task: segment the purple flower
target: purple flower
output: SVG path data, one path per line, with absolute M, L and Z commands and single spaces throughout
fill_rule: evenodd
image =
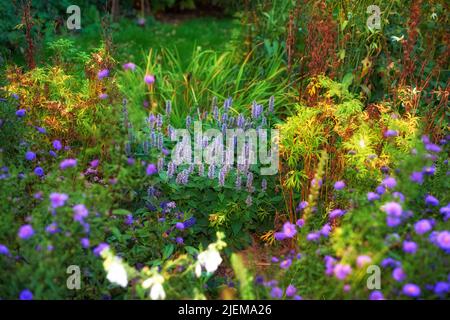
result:
M 403 244 L 403 250 L 406 254 L 407 253 L 413 254 L 416 253 L 418 247 L 416 243 L 412 241 L 404 241 Z
M 410 180 L 413 182 L 421 185 L 423 182 L 423 173 L 421 172 L 412 172 L 412 174 L 410 176 Z
M 379 200 L 380 198 L 380 196 L 376 193 L 372 192 L 368 192 L 367 195 L 367 197 L 368 201 L 372 202 L 376 200 Z
M 275 240 L 280 241 L 281 241 L 287 238 L 285 234 L 282 232 L 275 232 L 274 235 Z
M 381 185 L 380 185 L 378 186 L 377 186 L 376 190 L 375 190 L 377 194 L 382 195 L 385 193 L 385 187 Z
M 50 150 L 49 153 L 49 155 L 53 157 L 57 157 L 57 154 L 52 150 Z
M 425 203 L 428 205 L 434 206 L 438 206 L 439 204 L 439 200 L 433 196 L 431 195 L 427 195 L 425 198 Z
M 330 220 L 340 217 L 345 214 L 345 211 L 341 209 L 336 209 L 332 210 L 329 214 L 329 218 Z
M 438 146 L 438 145 L 431 143 L 429 143 L 425 145 L 425 149 L 428 151 L 438 153 L 441 151 L 441 147 Z
M 296 224 L 299 228 L 303 227 L 305 223 L 304 219 L 298 219 L 296 223 Z
M 46 133 L 46 129 L 42 127 L 35 127 L 38 132 L 44 134 Z
M 357 257 L 356 264 L 359 268 L 361 268 L 365 265 L 371 263 L 372 259 L 370 256 L 366 255 L 361 255 Z
M 382 208 L 387 214 L 388 216 L 393 217 L 400 217 L 402 213 L 402 206 L 396 202 L 387 202 Z
M 289 222 L 285 222 L 283 226 L 283 232 L 287 238 L 291 238 L 294 237 L 297 232 L 295 225 Z
M 402 290 L 403 294 L 404 294 L 410 297 L 416 297 L 420 296 L 421 292 L 421 291 L 420 287 L 415 284 L 409 283 L 404 285 Z
M 73 207 L 74 216 L 73 217 L 74 221 L 83 222 L 83 219 L 87 217 L 89 212 L 88 211 L 84 204 L 78 204 Z
M 157 168 L 155 164 L 152 163 L 148 165 L 146 169 L 146 174 L 148 175 L 152 175 L 157 173 Z
M 399 225 L 400 223 L 401 225 L 401 219 L 397 217 L 393 217 L 389 216 L 386 219 L 386 223 L 388 227 L 395 227 Z
M 192 226 L 196 223 L 196 218 L 194 217 L 192 217 L 183 222 L 185 228 L 188 228 Z
M 415 223 L 414 228 L 416 233 L 419 235 L 429 232 L 433 227 L 431 221 L 427 219 L 422 219 Z
M 450 291 L 450 284 L 446 282 L 437 282 L 434 287 L 434 290 L 435 294 L 440 295 L 446 294 L 446 293 Z
M 155 82 L 155 78 L 154 75 L 148 74 L 146 74 L 144 78 L 144 81 L 145 83 L 150 85 L 154 83 Z
M 57 208 L 63 206 L 64 206 L 65 202 L 68 198 L 68 196 L 67 194 L 59 193 L 51 193 L 49 197 L 53 208 Z
M 392 177 L 388 177 L 384 179 L 381 184 L 383 186 L 386 188 L 392 189 L 393 188 L 397 185 L 396 179 Z
M 184 239 L 181 237 L 176 237 L 176 239 L 175 239 L 177 244 L 182 245 L 184 243 Z
M 108 94 L 106 93 L 102 93 L 99 95 L 99 99 L 104 100 L 108 98 Z
M 297 290 L 294 285 L 289 285 L 286 289 L 286 295 L 287 297 L 291 297 L 295 296 L 295 295 L 297 291 Z
M 296 209 L 297 213 L 298 212 L 304 209 L 308 206 L 308 202 L 304 201 L 303 201 L 299 203 Z
M 394 137 L 398 135 L 398 131 L 390 129 L 386 130 L 384 133 L 384 137 Z
M 50 234 L 54 234 L 58 232 L 59 230 L 56 222 L 54 222 L 52 223 L 45 228 L 46 232 Z
M 277 287 L 273 287 L 271 291 L 271 297 L 274 298 L 278 298 L 278 299 L 282 298 L 283 294 L 283 290 L 281 288 Z
M 93 252 L 95 256 L 101 256 L 99 255 L 103 252 L 102 251 L 109 248 L 109 245 L 106 243 L 100 243 L 98 246 L 93 249 Z
M 381 266 L 384 268 L 389 267 L 397 267 L 401 266 L 401 263 L 398 261 L 392 258 L 386 258 L 381 262 Z
M 436 242 L 439 247 L 445 250 L 450 250 L 450 232 L 445 230 L 438 233 L 436 238 Z
M 375 290 L 376 291 L 372 291 L 369 297 L 369 300 L 384 300 L 384 297 L 381 291 Z
M 424 167 L 422 171 L 424 174 L 429 175 L 434 175 L 434 174 L 436 170 L 435 166 L 430 166 L 428 167 Z
M 333 272 L 336 278 L 340 280 L 342 280 L 346 279 L 348 275 L 352 272 L 352 269 L 350 265 L 344 264 L 339 263 L 334 266 L 334 268 Z
M 393 279 L 397 281 L 397 282 L 401 282 L 405 280 L 406 276 L 406 275 L 401 267 L 398 267 L 393 270 L 392 275 Z
M 345 188 L 346 186 L 345 182 L 343 181 L 337 181 L 334 185 L 334 189 L 337 190 L 341 190 Z
M 123 64 L 122 66 L 124 70 L 129 70 L 134 71 L 136 67 L 136 65 L 134 63 L 130 62 Z
M 88 238 L 82 238 L 80 241 L 83 248 L 85 248 L 85 249 L 89 248 L 90 244 L 90 242 Z
M 90 163 L 90 165 L 92 168 L 96 168 L 99 164 L 99 160 L 98 159 L 94 159 L 96 160 L 92 160 Z
M 35 174 L 40 177 L 44 175 L 44 171 L 43 168 L 38 166 L 38 167 L 35 168 L 34 171 Z
M 77 164 L 77 160 L 75 159 L 66 159 L 62 161 L 61 161 L 60 165 L 60 169 L 63 170 L 64 170 L 71 167 L 75 167 Z
M 109 76 L 109 70 L 107 69 L 103 69 L 99 71 L 97 75 L 98 75 L 98 79 L 100 80 L 104 79 L 104 78 Z
M 283 260 L 280 264 L 280 268 L 284 269 L 288 269 L 291 265 L 292 264 L 292 260 L 288 258 L 288 259 Z
M 18 232 L 18 234 L 19 238 L 23 239 L 27 239 L 31 238 L 34 234 L 34 231 L 31 225 L 28 224 L 26 225 L 21 226 Z
M 312 232 L 308 234 L 306 238 L 307 241 L 316 241 L 320 239 L 320 235 L 322 235 L 318 232 Z
M 129 215 L 126 215 L 124 223 L 127 225 L 132 225 L 134 222 L 133 215 L 131 214 L 127 214 Z
M 16 111 L 16 116 L 20 118 L 24 117 L 26 113 L 26 110 L 24 109 L 20 109 Z
M 178 230 L 184 230 L 185 227 L 183 223 L 179 222 L 177 222 L 175 226 Z
M 54 149 L 58 151 L 62 149 L 62 145 L 60 141 L 58 140 L 54 140 L 52 143 Z
M 34 152 L 30 151 L 28 151 L 27 153 L 26 151 L 25 158 L 26 160 L 31 161 L 35 159 L 36 158 L 36 154 Z
M 19 299 L 22 300 L 33 300 L 33 295 L 31 291 L 27 289 L 26 289 L 22 291 L 21 291 Z
M 329 237 L 328 236 L 331 231 L 331 227 L 328 223 L 326 224 L 322 227 L 322 228 L 320 232 L 321 235 L 325 237 Z
M 5 245 L 1 244 L 0 245 L 0 255 L 7 255 L 9 254 L 9 250 Z

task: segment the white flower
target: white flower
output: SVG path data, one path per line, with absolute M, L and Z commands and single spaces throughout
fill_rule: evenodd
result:
M 162 283 L 164 282 L 164 277 L 158 274 L 156 274 L 150 278 L 146 279 L 142 284 L 142 288 L 146 289 L 150 288 L 150 292 L 149 295 L 152 300 L 163 300 L 167 297 L 166 296 Z
M 107 272 L 107 279 L 112 283 L 122 286 L 122 287 L 126 287 L 128 283 L 127 274 L 127 273 L 122 263 L 120 258 L 116 257 L 113 257 L 111 262 L 109 259 L 104 262 L 104 267 Z
M 435 20 L 439 17 L 438 16 L 434 11 L 431 15 L 431 19 Z
M 401 37 L 393 36 L 391 36 L 391 40 L 394 41 L 399 42 L 403 40 L 404 39 L 404 35 L 401 35 Z
M 195 273 L 197 277 L 200 277 L 202 268 L 203 266 L 207 272 L 212 273 L 217 270 L 218 266 L 222 263 L 222 259 L 219 253 L 215 247 L 210 245 L 207 250 L 204 251 L 200 253 L 197 257 L 198 261 L 195 268 Z

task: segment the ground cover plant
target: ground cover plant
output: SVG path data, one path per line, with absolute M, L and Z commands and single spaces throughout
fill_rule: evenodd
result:
M 69 11 L 67 1 L 23 1 L 0 4 L 2 23 L 0 58 L 0 229 L 0 299 L 280 299 L 291 300 L 340 299 L 448 299 L 450 291 L 449 107 L 448 5 L 447 1 L 286 1 L 80 1 Z

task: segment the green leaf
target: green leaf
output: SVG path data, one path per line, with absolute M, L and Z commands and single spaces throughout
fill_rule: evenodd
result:
M 111 212 L 115 215 L 126 215 L 131 214 L 131 212 L 125 209 L 115 209 Z

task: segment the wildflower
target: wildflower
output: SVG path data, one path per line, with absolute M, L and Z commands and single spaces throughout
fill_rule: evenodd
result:
M 251 195 L 248 195 L 245 201 L 246 205 L 249 207 L 251 206 L 253 202 L 252 197 Z
M 63 170 L 64 170 L 71 167 L 75 167 L 77 164 L 77 160 L 75 159 L 64 159 L 60 164 L 60 169 Z
M 34 173 L 39 177 L 43 176 L 44 175 L 44 171 L 43 168 L 38 166 L 38 168 L 37 166 L 34 170 Z
M 331 231 L 331 227 L 328 223 L 326 224 L 322 227 L 322 228 L 320 232 L 321 235 L 325 237 L 329 237 L 328 236 Z
M 404 39 L 404 35 L 401 35 L 401 37 L 393 36 L 391 36 L 391 40 L 394 42 L 400 42 Z
M 329 214 L 329 219 L 331 220 L 339 217 L 345 214 L 345 211 L 341 209 L 336 209 L 332 210 Z
M 18 237 L 25 240 L 30 238 L 34 235 L 34 231 L 31 225 L 28 224 L 26 225 L 21 226 L 18 232 Z
M 182 245 L 184 243 L 184 239 L 181 237 L 176 237 L 175 241 L 176 241 L 177 244 Z
M 401 267 L 398 267 L 393 270 L 392 275 L 393 279 L 397 281 L 397 282 L 401 282 L 405 280 L 406 276 L 406 275 Z
M 286 289 L 286 295 L 287 297 L 291 297 L 295 296 L 295 295 L 297 291 L 297 290 L 294 285 L 289 285 Z
M 303 227 L 305 223 L 304 219 L 298 219 L 296 223 L 296 224 L 299 228 Z
M 436 170 L 436 167 L 434 166 L 430 166 L 428 167 L 424 167 L 422 171 L 424 174 L 429 175 L 434 175 Z
M 379 200 L 380 198 L 380 196 L 376 193 L 372 192 L 368 192 L 367 197 L 368 201 L 372 202 L 376 200 Z
M 183 223 L 179 222 L 177 222 L 175 226 L 178 230 L 184 230 L 184 228 L 185 228 Z
M 99 95 L 99 99 L 104 100 L 108 98 L 108 94 L 106 93 L 102 93 Z
M 101 254 L 104 250 L 109 248 L 109 245 L 105 243 L 100 243 L 98 246 L 93 249 L 93 252 L 95 256 L 100 256 Z
M 60 193 L 51 193 L 49 197 L 53 208 L 57 208 L 63 206 L 64 206 L 66 200 L 68 199 L 68 195 Z
M 421 291 L 420 287 L 415 284 L 409 283 L 404 285 L 402 290 L 403 294 L 404 294 L 410 297 L 416 297 L 420 296 L 421 292 Z
M 293 224 L 289 222 L 285 222 L 283 226 L 283 232 L 287 238 L 291 238 L 294 237 L 297 232 L 294 224 Z
M 422 219 L 415 223 L 414 228 L 416 233 L 419 235 L 429 232 L 433 227 L 431 221 L 427 219 Z
M 334 189 L 337 190 L 341 190 L 345 188 L 346 186 L 345 182 L 343 181 L 337 181 L 334 185 Z
M 97 75 L 99 80 L 105 79 L 104 78 L 109 76 L 109 70 L 107 69 L 103 69 L 99 71 Z
M 292 264 L 292 260 L 290 259 L 285 259 L 287 260 L 283 260 L 280 264 L 280 268 L 284 269 L 288 269 L 291 265 Z
M 361 255 L 357 257 L 356 263 L 359 268 L 361 268 L 365 265 L 371 263 L 372 259 L 370 256 L 366 255 Z
M 311 182 L 311 186 L 313 187 L 316 186 L 321 187 L 323 182 L 322 179 L 316 180 L 316 178 L 313 178 Z
M 416 243 L 412 241 L 404 241 L 403 244 L 403 251 L 407 253 L 414 254 L 417 250 L 418 247 Z
M 398 131 L 390 129 L 386 130 L 384 133 L 384 137 L 388 138 L 389 137 L 393 137 L 398 136 Z
M 50 150 L 49 153 L 49 155 L 53 157 L 57 157 L 57 154 L 52 150 Z
M 384 194 L 386 189 L 385 188 L 385 187 L 381 185 L 377 187 L 375 191 L 378 195 L 382 195 Z
M 346 279 L 348 275 L 352 272 L 352 267 L 351 269 L 350 265 L 344 264 L 335 264 L 333 272 L 334 274 L 337 279 L 342 280 Z
M 118 257 L 114 257 L 106 259 L 103 264 L 104 268 L 107 272 L 107 278 L 111 283 L 116 284 L 122 287 L 126 287 L 128 283 L 128 278 L 127 273 L 122 263 L 122 260 Z
M 438 233 L 436 238 L 436 242 L 439 247 L 445 250 L 450 250 L 450 232 L 445 230 L 443 231 Z
M 90 242 L 88 238 L 82 238 L 80 241 L 82 247 L 86 249 L 89 248 L 90 244 Z
M 384 300 L 384 297 L 381 291 L 375 290 L 376 291 L 372 291 L 369 297 L 369 300 Z
M 36 158 L 36 154 L 34 152 L 30 151 L 28 151 L 27 153 L 26 151 L 25 158 L 26 160 L 31 161 L 35 159 Z
M 282 298 L 283 294 L 283 290 L 282 289 L 278 287 L 274 287 L 273 289 L 272 287 L 271 293 L 271 297 L 274 298 L 278 298 L 278 299 Z
M 281 241 L 287 238 L 285 234 L 282 232 L 275 232 L 274 235 L 275 240 L 280 241 Z
M 33 300 L 33 295 L 31 291 L 27 289 L 26 289 L 22 291 L 21 292 L 19 298 L 21 300 Z
M 320 239 L 320 235 L 322 235 L 318 232 L 312 232 L 308 234 L 306 238 L 307 241 L 316 241 Z
M 24 109 L 20 109 L 16 111 L 16 116 L 20 118 L 24 117 L 26 113 L 26 110 Z
M 73 207 L 73 210 L 74 214 L 73 219 L 76 221 L 83 222 L 83 219 L 87 217 L 89 212 L 88 211 L 84 204 L 78 204 Z
M 432 195 L 428 195 L 425 197 L 425 201 L 426 205 L 437 206 L 439 205 L 439 200 L 433 196 Z
M 142 284 L 143 289 L 149 289 L 150 287 L 150 291 L 149 295 L 152 300 L 164 300 L 166 296 L 164 289 L 162 284 L 164 283 L 164 277 L 158 274 L 154 274 L 151 278 L 146 279 Z
M 400 218 L 388 216 L 386 219 L 386 222 L 387 226 L 391 227 L 395 227 L 399 225 L 401 223 L 401 219 Z
M 396 179 L 392 177 L 388 177 L 384 179 L 381 184 L 383 186 L 390 189 L 394 188 L 397 184 L 396 180 L 394 180 Z
M 1 244 L 0 245 L 0 255 L 9 255 L 9 250 L 5 245 Z
M 412 172 L 411 176 L 410 174 L 410 179 L 411 181 L 420 185 L 423 183 L 423 173 L 421 172 Z
M 149 85 L 153 84 L 155 82 L 155 78 L 154 75 L 148 74 L 146 74 L 144 78 L 144 82 Z
M 210 245 L 206 250 L 198 254 L 197 259 L 197 261 L 195 269 L 195 273 L 197 277 L 200 277 L 202 269 L 203 267 L 208 273 L 212 273 L 217 270 L 218 266 L 222 263 L 222 259 L 219 253 L 214 246 Z
M 50 234 L 54 234 L 58 232 L 59 230 L 56 222 L 54 222 L 52 223 L 45 228 L 46 232 Z
M 296 209 L 297 213 L 298 212 L 304 209 L 308 206 L 308 202 L 304 201 L 301 201 L 298 205 Z
M 393 217 L 400 217 L 402 213 L 402 209 L 401 205 L 396 202 L 387 202 L 382 208 L 387 214 L 388 216 Z
M 196 218 L 194 217 L 192 217 L 183 222 L 184 226 L 184 228 L 188 228 L 192 226 L 196 223 Z
M 431 143 L 429 143 L 425 145 L 425 149 L 428 151 L 438 153 L 441 151 L 441 147 L 438 146 L 438 145 Z
M 134 63 L 130 62 L 123 64 L 122 66 L 124 70 L 129 70 L 134 71 L 136 67 L 136 65 Z
M 62 149 L 62 145 L 60 141 L 58 140 L 54 140 L 52 143 L 54 149 L 58 151 Z
M 434 290 L 435 294 L 440 295 L 438 296 L 443 295 L 450 291 L 450 284 L 446 282 L 437 282 L 434 287 Z
M 151 175 L 156 174 L 158 170 L 157 169 L 156 165 L 151 163 L 151 164 L 148 165 L 146 169 L 146 173 L 147 175 Z

